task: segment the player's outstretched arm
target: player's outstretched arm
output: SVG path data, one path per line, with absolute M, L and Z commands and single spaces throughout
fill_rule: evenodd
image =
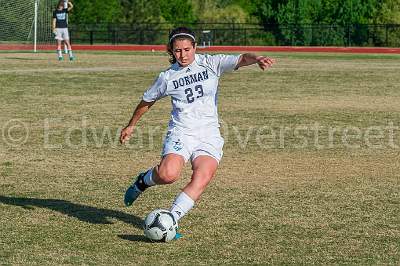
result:
M 250 65 L 255 64 L 257 63 L 262 70 L 264 70 L 272 66 L 275 62 L 275 60 L 271 58 L 263 56 L 258 56 L 254 54 L 250 53 L 246 53 L 241 55 L 237 64 L 237 68 Z
M 156 101 L 150 102 L 146 102 L 142 100 L 137 106 L 128 124 L 121 132 L 120 136 L 120 140 L 121 144 L 122 144 L 129 140 L 133 132 L 134 128 L 136 124 L 142 116 L 142 115 L 148 111 L 155 102 Z

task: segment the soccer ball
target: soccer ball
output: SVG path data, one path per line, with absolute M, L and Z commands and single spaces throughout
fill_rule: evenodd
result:
M 144 221 L 144 233 L 146 237 L 153 241 L 167 242 L 172 240 L 175 236 L 178 225 L 170 211 L 163 209 L 156 209 L 147 215 Z

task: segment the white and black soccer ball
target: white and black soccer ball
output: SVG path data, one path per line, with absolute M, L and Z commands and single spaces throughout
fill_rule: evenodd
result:
M 147 215 L 144 221 L 144 233 L 146 237 L 153 241 L 167 242 L 172 240 L 175 237 L 178 225 L 170 211 L 163 209 L 156 209 Z

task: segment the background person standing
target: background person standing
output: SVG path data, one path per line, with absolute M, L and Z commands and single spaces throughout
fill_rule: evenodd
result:
M 73 55 L 72 50 L 70 43 L 68 28 L 67 15 L 73 8 L 73 4 L 68 1 L 68 5 L 65 9 L 64 0 L 60 0 L 56 8 L 53 13 L 52 30 L 55 36 L 57 43 L 57 52 L 58 58 L 61 62 L 63 59 L 63 57 L 61 49 L 62 41 L 64 41 L 67 47 L 68 51 L 69 58 L 71 61 L 75 59 Z

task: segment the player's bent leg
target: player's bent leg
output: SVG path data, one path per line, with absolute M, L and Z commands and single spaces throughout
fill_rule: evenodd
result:
M 136 178 L 134 182 L 131 186 L 129 186 L 125 193 L 124 198 L 124 202 L 126 206 L 130 206 L 147 188 L 156 184 L 153 180 L 153 176 L 155 171 L 155 167 L 139 174 Z
M 149 172 L 141 172 L 136 178 L 135 182 L 131 185 L 128 188 L 125 193 L 124 198 L 124 202 L 125 206 L 130 206 L 141 194 L 147 187 L 143 187 L 144 181 L 144 176 Z
M 170 210 L 175 220 L 178 221 L 183 217 L 194 207 L 195 203 L 200 197 L 203 192 L 214 176 L 218 166 L 218 162 L 215 158 L 208 156 L 204 156 L 202 155 L 195 158 L 192 162 L 192 167 L 193 171 L 192 178 L 189 184 L 185 186 L 182 192 L 178 194 L 173 203 Z M 175 239 L 181 238 L 183 236 L 178 232 L 176 232 Z
M 168 154 L 162 159 L 160 164 L 158 167 L 154 167 L 145 172 L 139 174 L 136 178 L 133 184 L 129 186 L 125 193 L 124 198 L 124 202 L 126 206 L 132 205 L 135 200 L 149 187 L 158 184 L 169 184 L 173 182 L 178 179 L 182 170 L 184 164 L 184 160 L 182 156 L 174 154 Z
M 203 155 L 197 157 L 192 163 L 193 172 L 191 181 L 185 187 L 181 193 L 176 197 L 170 209 L 170 210 L 176 221 L 178 221 L 184 216 L 193 208 L 195 203 L 200 197 L 203 192 L 214 176 L 218 166 L 218 161 L 212 157 Z
M 176 154 L 171 153 L 164 156 L 159 165 L 155 175 L 154 176 L 154 182 L 157 184 L 170 184 L 176 181 L 180 176 L 182 170 L 185 163 L 185 160 L 183 156 Z
M 195 201 L 197 201 L 206 188 L 213 178 L 215 174 L 218 167 L 218 161 L 214 158 L 210 156 L 205 155 L 201 155 L 194 159 L 192 163 L 192 168 L 193 172 L 190 183 L 185 186 L 186 187 L 182 190 Z

